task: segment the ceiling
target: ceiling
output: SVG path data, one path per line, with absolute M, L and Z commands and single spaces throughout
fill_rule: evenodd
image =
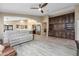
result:
M 23 14 L 37 16 L 42 16 L 47 15 L 52 16 L 50 15 L 55 15 L 61 12 L 69 12 L 74 11 L 74 6 L 78 4 L 76 3 L 47 3 L 49 4 L 45 7 L 43 9 L 45 13 L 43 15 L 39 10 L 35 10 L 29 9 L 34 6 L 37 7 L 38 7 L 38 4 L 40 3 L 0 3 L 0 12 L 9 13 Z

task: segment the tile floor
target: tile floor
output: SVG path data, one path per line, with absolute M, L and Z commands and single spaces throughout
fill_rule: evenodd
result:
M 13 47 L 16 49 L 18 57 L 19 56 L 76 56 L 77 52 L 76 44 L 74 40 L 63 39 L 59 38 L 51 37 L 47 37 L 43 36 L 35 35 L 35 39 L 33 41 L 27 42 Z

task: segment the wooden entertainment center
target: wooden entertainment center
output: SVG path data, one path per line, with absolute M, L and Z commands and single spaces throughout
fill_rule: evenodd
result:
M 70 14 L 66 14 L 54 17 L 49 17 L 49 34 L 47 35 L 60 38 L 70 39 L 74 40 L 75 38 L 75 27 L 74 22 L 75 24 L 75 18 L 74 20 L 75 16 L 74 13 L 68 13 Z

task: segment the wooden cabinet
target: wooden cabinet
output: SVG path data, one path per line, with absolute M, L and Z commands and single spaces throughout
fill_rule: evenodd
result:
M 75 33 L 74 24 L 75 20 L 74 17 L 74 13 L 68 13 L 70 14 L 60 15 L 62 16 L 50 17 L 49 20 L 49 36 L 57 37 L 69 39 L 75 39 Z

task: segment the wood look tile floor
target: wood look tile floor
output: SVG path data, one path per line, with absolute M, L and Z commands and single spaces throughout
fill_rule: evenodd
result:
M 51 37 L 47 37 L 43 36 L 35 35 L 35 39 L 33 41 L 27 42 L 13 47 L 16 49 L 18 57 L 19 56 L 76 56 L 77 52 L 76 44 L 74 40 L 63 39 L 59 38 Z

